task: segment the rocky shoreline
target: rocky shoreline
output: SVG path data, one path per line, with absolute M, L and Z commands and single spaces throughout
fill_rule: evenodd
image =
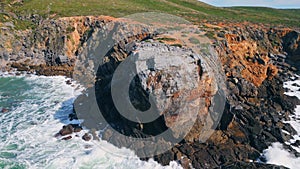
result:
M 193 167 L 199 168 L 285 168 L 278 166 L 252 162 L 258 159 L 263 162 L 266 160 L 261 157 L 262 152 L 275 142 L 281 142 L 293 154 L 298 158 L 300 154 L 289 145 L 284 144 L 292 137 L 281 130 L 284 130 L 294 135 L 296 131 L 288 124 L 284 124 L 283 121 L 288 121 L 295 108 L 300 102 L 297 98 L 284 95 L 283 82 L 299 78 L 294 75 L 300 72 L 300 33 L 289 28 L 272 28 L 262 25 L 249 25 L 242 23 L 227 24 L 223 23 L 206 23 L 200 26 L 201 35 L 209 36 L 220 60 L 225 76 L 225 82 L 227 90 L 225 109 L 216 130 L 205 143 L 194 141 L 198 134 L 197 126 L 188 136 L 170 150 L 163 154 L 154 156 L 154 159 L 163 165 L 168 165 L 170 161 L 178 161 L 185 168 Z M 125 27 L 125 33 L 121 34 L 121 43 L 104 54 L 107 60 L 100 64 L 105 65 L 98 70 L 96 82 L 92 81 L 86 82 L 87 92 L 98 92 L 99 96 L 106 96 L 108 90 L 106 86 L 116 68 L 133 51 L 128 49 L 128 45 L 135 41 L 147 44 L 160 43 L 156 48 L 162 48 L 167 45 L 170 50 L 180 51 L 184 43 L 178 42 L 174 34 L 173 41 L 164 37 L 159 37 L 149 29 L 131 27 L 110 17 L 100 16 L 102 17 L 74 17 L 43 21 L 36 30 L 15 33 L 21 38 L 17 39 L 10 34 L 6 35 L 2 32 L 0 40 L 5 42 L 6 46 L 1 46 L 0 58 L 3 70 L 10 71 L 12 67 L 18 71 L 50 76 L 55 75 L 62 75 L 74 78 L 78 75 L 85 74 L 93 80 L 90 70 L 97 69 L 92 67 L 86 54 L 87 46 L 92 45 L 88 42 L 97 32 L 104 30 L 103 38 L 109 38 L 111 30 L 116 29 L 115 24 L 109 25 L 116 22 L 117 27 Z M 87 141 L 99 138 L 95 133 L 95 129 L 106 129 L 101 135 L 103 139 L 119 147 L 123 144 L 119 137 L 113 137 L 114 133 L 104 123 L 99 126 L 89 126 L 87 122 L 83 126 L 90 129 L 91 133 L 82 138 Z M 69 116 L 71 120 L 89 112 L 85 109 L 93 103 L 99 106 L 99 101 L 103 101 L 103 109 L 110 109 L 110 100 L 99 97 L 98 104 L 90 100 L 85 94 L 77 98 L 74 104 L 84 103 L 86 108 L 79 108 Z M 111 112 L 107 114 L 114 124 L 121 126 L 123 134 L 145 133 L 147 125 L 143 131 L 140 125 L 128 123 Z M 82 128 L 71 124 L 64 127 L 59 133 L 66 140 L 71 139 L 68 135 Z M 167 123 L 167 114 L 164 119 L 148 127 L 156 126 L 155 131 L 161 130 L 172 123 Z M 143 98 L 137 98 L 132 99 L 143 109 Z M 78 62 L 83 65 L 87 64 L 86 68 L 76 69 Z M 202 45 L 200 55 L 206 55 L 207 51 Z M 123 36 L 129 32 L 134 32 L 137 36 Z M 201 93 L 207 97 L 207 102 L 211 104 L 211 96 Z M 155 134 L 152 129 L 147 131 L 147 135 Z M 165 78 L 162 74 L 160 83 L 164 84 Z M 134 86 L 143 89 L 139 81 Z M 162 89 L 152 85 L 153 91 Z M 142 51 L 147 47 L 143 46 L 138 51 Z M 144 80 L 149 80 L 149 76 L 145 75 Z M 90 89 L 91 85 L 95 85 L 94 90 Z M 188 96 L 178 95 L 184 99 Z M 201 77 L 204 75 L 192 74 Z M 201 71 L 203 66 L 198 66 Z M 174 98 L 175 93 L 170 93 Z M 200 86 L 207 89 L 207 86 Z M 177 100 L 173 99 L 172 103 Z M 128 129 L 128 133 L 124 132 Z

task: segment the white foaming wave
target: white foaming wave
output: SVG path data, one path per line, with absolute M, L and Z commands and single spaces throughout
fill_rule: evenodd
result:
M 300 159 L 292 155 L 287 151 L 283 148 L 282 144 L 278 143 L 273 143 L 272 146 L 270 146 L 267 150 L 266 149 L 264 154 L 266 157 L 266 159 L 268 163 L 278 165 L 282 165 L 291 169 L 299 169 L 300 163 Z
M 291 120 L 289 121 L 285 121 L 285 123 L 287 123 L 291 124 L 292 127 L 297 131 L 297 135 L 293 136 L 295 138 L 291 140 L 292 143 L 296 141 L 296 140 L 300 140 L 300 105 L 298 105 L 295 110 L 294 115 L 290 115 Z M 294 81 L 289 81 L 284 83 L 284 87 L 289 89 L 291 90 L 285 93 L 285 94 L 289 96 L 296 96 L 299 100 L 300 98 L 300 80 L 296 80 Z M 300 152 L 299 150 L 298 152 Z
M 164 167 L 153 160 L 145 161 L 141 161 L 130 149 L 120 149 L 105 141 L 98 141 L 94 140 L 89 142 L 82 141 L 81 136 L 88 130 L 84 130 L 79 133 L 72 135 L 73 139 L 66 141 L 60 140 L 54 137 L 54 134 L 58 132 L 64 125 L 69 123 L 68 114 L 72 112 L 72 105 L 74 98 L 80 94 L 82 90 L 76 83 L 72 86 L 65 84 L 66 77 L 45 77 L 31 76 L 25 77 L 24 81 L 33 87 L 31 89 L 22 94 L 28 99 L 20 103 L 16 109 L 9 113 L 0 116 L 1 123 L 1 130 L 9 132 L 5 141 L 0 143 L 0 148 L 11 153 L 16 154 L 16 158 L 8 160 L 14 160 L 18 163 L 24 164 L 29 168 L 51 168 L 55 169 L 76 168 L 131 168 L 141 168 L 145 169 L 156 168 L 158 169 L 163 168 L 183 168 L 175 162 L 171 162 L 169 166 Z M 111 150 L 112 153 L 105 152 L 103 148 Z M 15 149 L 8 149 L 12 145 L 16 145 Z M 123 157 L 115 156 L 115 154 L 122 154 Z M 72 121 L 72 123 L 79 123 L 82 121 Z
M 300 86 L 299 88 L 300 84 L 300 80 L 296 80 L 294 81 L 289 81 L 284 83 L 284 87 L 290 89 L 290 91 L 284 93 L 287 95 L 290 96 L 295 96 L 299 98 L 300 100 Z
M 280 143 L 273 143 L 268 149 L 264 150 L 264 156 L 266 157 L 267 163 L 279 165 L 282 165 L 289 168 L 294 169 L 299 169 L 300 163 L 300 157 L 296 157 L 292 154 L 283 148 L 283 145 Z M 285 143 L 289 145 L 296 142 L 298 140 L 300 140 L 300 105 L 298 105 L 295 110 L 295 111 L 294 115 L 290 115 L 290 121 L 284 121 L 284 123 L 288 123 L 295 129 L 297 133 L 296 135 L 292 136 L 293 138 L 287 142 Z M 295 96 L 300 99 L 300 85 L 300 80 L 295 80 L 293 81 L 289 81 L 284 83 L 284 87 L 289 89 L 289 91 L 284 93 L 287 95 L 290 96 Z M 300 147 L 292 146 L 293 149 L 300 153 Z

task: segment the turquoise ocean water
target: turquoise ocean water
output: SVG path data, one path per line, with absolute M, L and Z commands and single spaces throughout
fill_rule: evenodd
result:
M 75 168 L 129 168 L 127 169 L 136 168 L 180 168 L 177 163 L 171 162 L 169 166 L 163 167 L 156 162 L 152 160 L 145 162 L 136 157 L 133 152 L 127 149 L 119 149 L 110 144 L 105 141 L 98 141 L 94 140 L 89 142 L 82 141 L 81 137 L 86 131 L 80 132 L 77 137 L 73 134 L 73 139 L 66 141 L 53 137 L 64 125 L 70 123 L 68 119 L 68 114 L 72 112 L 72 104 L 77 95 L 81 93 L 81 88 L 76 85 L 69 85 L 65 84 L 66 78 L 62 77 L 47 77 L 29 76 L 27 77 L 0 77 L 0 110 L 7 109 L 3 112 L 0 112 L 0 169 L 5 168 L 9 169 L 36 168 L 62 169 Z M 72 121 L 72 123 L 78 123 L 81 121 Z M 109 149 L 110 152 L 104 151 Z

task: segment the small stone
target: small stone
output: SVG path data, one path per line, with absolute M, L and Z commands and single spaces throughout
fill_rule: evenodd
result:
M 82 139 L 86 141 L 90 141 L 92 138 L 90 134 L 86 133 L 82 136 Z
M 2 108 L 1 112 L 4 113 L 10 112 L 9 111 L 9 109 L 5 108 Z
M 66 83 L 67 85 L 71 85 L 72 83 L 72 81 L 71 80 L 67 80 Z
M 70 125 L 64 126 L 63 127 L 59 132 L 59 134 L 63 136 L 71 134 L 75 131 L 74 130 L 73 126 L 69 124 Z

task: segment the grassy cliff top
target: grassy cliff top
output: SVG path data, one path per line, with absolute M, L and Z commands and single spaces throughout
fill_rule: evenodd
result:
M 0 0 L 4 6 L 4 11 L 14 13 L 18 15 L 38 14 L 44 17 L 78 16 L 81 15 L 107 15 L 117 17 L 125 16 L 131 14 L 142 12 L 147 12 L 151 11 L 169 13 L 186 18 L 187 20 L 199 22 L 205 19 L 209 21 L 225 21 L 240 22 L 247 21 L 255 23 L 260 23 L 276 25 L 281 25 L 295 27 L 300 27 L 300 9 L 278 9 L 258 7 L 238 7 L 222 8 L 216 7 L 194 0 L 54 0 L 50 1 L 46 0 Z M 0 22 L 1 20 L 1 14 L 0 16 Z

